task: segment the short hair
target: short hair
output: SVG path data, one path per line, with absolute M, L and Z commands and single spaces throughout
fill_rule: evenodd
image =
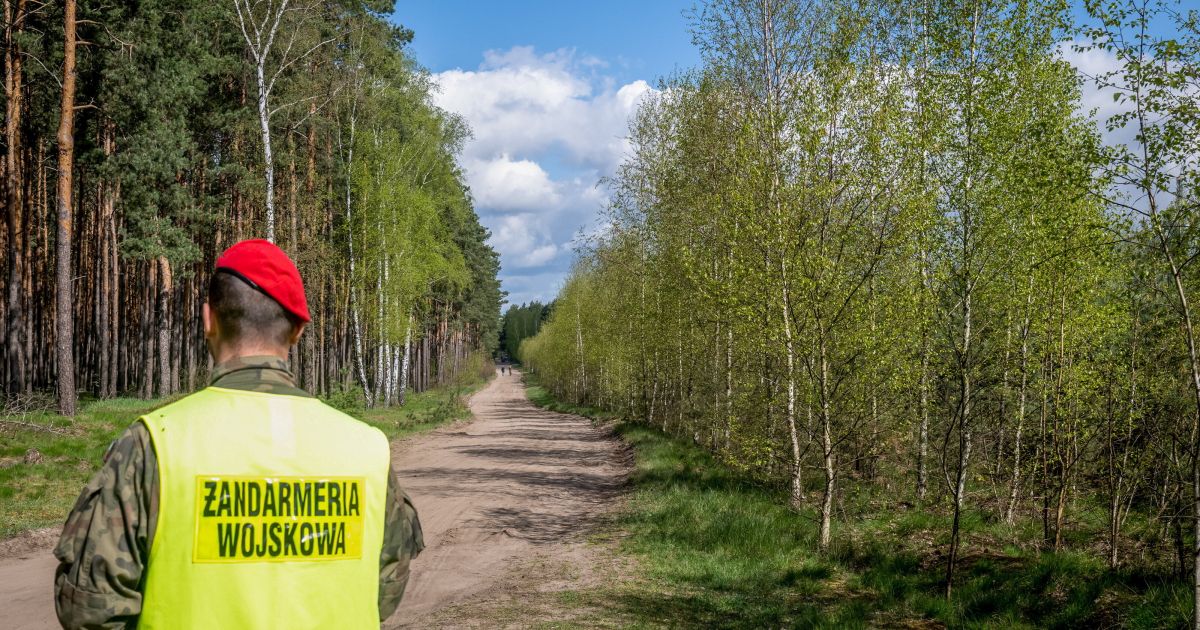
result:
M 284 309 L 279 303 L 234 273 L 219 269 L 212 274 L 209 285 L 208 303 L 212 312 L 219 322 L 223 339 L 234 341 L 248 341 L 274 343 L 284 346 L 290 346 L 292 332 L 303 322 L 298 317 Z

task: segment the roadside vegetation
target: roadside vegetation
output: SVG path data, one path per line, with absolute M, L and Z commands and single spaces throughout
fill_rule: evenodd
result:
M 558 399 L 542 384 L 536 374 L 530 373 L 524 373 L 523 378 L 527 398 L 534 404 L 547 410 L 584 416 L 599 421 L 616 420 L 617 414 L 596 407 L 577 404 Z
M 913 507 L 893 494 L 856 487 L 841 505 L 835 546 L 824 554 L 817 551 L 819 513 L 813 508 L 794 510 L 787 506 L 788 488 L 766 484 L 719 461 L 705 449 L 646 425 L 627 421 L 613 424 L 615 432 L 635 449 L 636 461 L 628 502 L 619 509 L 610 531 L 597 534 L 599 541 L 615 540 L 617 552 L 632 559 L 633 575 L 597 588 L 555 595 L 573 610 L 578 625 L 732 627 L 962 627 L 1049 628 L 1108 627 L 1147 628 L 1187 627 L 1191 617 L 1190 583 L 1173 575 L 1133 569 L 1108 570 L 1099 549 L 1056 553 L 1038 550 L 1036 524 L 1011 525 L 973 515 L 962 523 L 962 535 L 971 550 L 963 556 L 954 600 L 944 598 L 944 558 L 948 513 Z M 557 401 L 531 378 L 529 400 L 548 409 L 612 421 L 613 413 Z M 1083 546 L 1100 544 L 1105 525 L 1103 505 L 1081 506 L 1078 541 Z
M 997 619 L 999 624 L 1107 623 L 1106 610 L 1132 611 L 1125 597 L 1173 611 L 1156 622 L 1179 624 L 1177 599 L 1200 599 L 1200 340 L 1197 336 L 1200 235 L 1200 14 L 1191 3 L 1097 0 L 1073 8 L 1061 2 L 710 0 L 693 15 L 693 36 L 703 60 L 700 67 L 665 78 L 630 121 L 630 152 L 614 178 L 606 230 L 587 241 L 538 333 L 521 341 L 517 358 L 556 399 L 615 412 L 697 446 L 772 498 L 778 520 L 758 524 L 830 570 L 848 586 L 869 585 L 920 614 L 946 620 Z M 869 547 L 873 540 L 898 553 L 894 572 L 913 575 L 904 581 L 877 572 L 891 560 Z M 1115 105 L 1097 116 L 1091 111 L 1089 83 Z M 769 599 L 780 607 L 807 588 L 802 580 Z M 1085 76 L 1075 65 L 1081 58 L 1105 60 L 1105 71 Z
M 51 412 L 53 401 L 26 400 L 25 409 L 11 409 L 0 417 L 0 540 L 27 530 L 61 524 L 90 476 L 101 465 L 104 454 L 111 442 L 137 417 L 165 403 L 167 399 L 116 398 L 107 400 L 83 399 L 78 413 L 73 419 Z
M 467 398 L 483 387 L 494 374 L 492 363 L 484 357 L 479 357 L 479 369 L 474 372 L 465 372 L 447 385 L 407 396 L 401 405 L 387 407 L 367 407 L 360 390 L 354 390 L 351 396 L 343 396 L 339 399 L 325 399 L 329 403 L 383 431 L 389 440 L 425 432 L 446 424 L 471 418 L 471 413 L 467 405 Z

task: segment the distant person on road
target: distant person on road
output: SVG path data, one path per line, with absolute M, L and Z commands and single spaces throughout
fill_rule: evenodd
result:
M 103 465 L 86 486 L 69 515 L 55 553 L 60 563 L 55 578 L 56 613 L 64 628 L 377 628 L 398 606 L 409 578 L 409 563 L 424 547 L 418 515 L 392 472 L 389 442 L 382 432 L 328 406 L 296 386 L 286 358 L 310 319 L 300 274 L 284 252 L 264 239 L 236 243 L 217 260 L 203 312 L 204 333 L 215 364 L 210 387 L 138 418 L 108 450 Z

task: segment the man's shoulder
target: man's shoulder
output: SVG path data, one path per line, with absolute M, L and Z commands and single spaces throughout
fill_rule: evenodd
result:
M 128 464 L 138 466 L 154 456 L 153 443 L 149 427 L 139 418 L 135 420 L 115 439 L 110 443 L 103 457 L 103 461 L 106 465 L 112 463 L 118 467 Z

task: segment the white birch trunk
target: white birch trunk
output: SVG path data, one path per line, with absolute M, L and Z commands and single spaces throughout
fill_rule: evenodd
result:
M 1030 312 L 1032 300 L 1032 288 L 1033 281 L 1031 276 L 1029 291 L 1027 295 L 1026 311 L 1022 325 L 1021 366 L 1021 380 L 1018 399 L 1017 422 L 1015 429 L 1013 452 L 1013 470 L 1009 496 L 1005 511 L 1005 522 L 1011 525 L 1014 521 L 1014 514 L 1018 500 L 1021 477 L 1021 457 L 1023 434 L 1023 428 L 1026 411 L 1028 380 L 1028 339 L 1030 324 Z
M 918 437 L 917 486 L 917 500 L 924 500 L 927 492 L 928 478 L 928 441 L 930 417 L 930 379 L 929 375 L 930 357 L 930 340 L 929 327 L 927 323 L 922 326 L 921 362 L 919 380 L 919 411 L 920 415 Z M 923 248 L 921 270 L 923 290 L 926 298 L 931 290 L 931 283 L 928 265 L 928 251 Z
M 263 147 L 265 182 L 265 199 L 267 228 L 266 228 L 267 241 L 275 242 L 274 173 L 270 126 L 270 112 L 268 106 L 268 96 L 265 75 L 265 56 L 260 56 L 256 64 L 256 77 L 258 85 L 258 113 Z
M 377 322 L 379 327 L 374 369 L 375 385 L 373 392 L 374 396 L 370 400 L 370 406 L 376 406 L 379 402 L 382 394 L 386 391 L 387 385 L 385 375 L 385 367 L 387 363 L 385 334 L 382 329 L 384 324 L 384 304 L 386 299 L 384 294 L 382 273 L 376 277 L 377 305 Z
M 733 339 L 732 324 L 727 331 L 726 353 L 725 360 L 725 410 L 726 416 L 724 430 L 724 440 L 726 449 L 731 449 L 731 428 L 733 416 L 732 389 L 733 391 L 732 366 L 732 349 Z
M 350 138 L 347 154 L 347 174 L 345 190 L 345 204 L 347 228 L 347 239 L 349 260 L 351 316 L 355 355 L 354 359 L 360 383 L 364 390 L 365 397 L 368 401 L 372 400 L 372 391 L 366 375 L 363 354 L 363 338 L 355 278 L 356 262 L 354 248 L 352 212 L 352 179 L 350 175 L 353 171 L 354 145 L 355 139 L 357 98 L 352 103 L 349 123 L 350 129 L 349 134 Z
M 584 347 L 582 337 L 582 331 L 580 307 L 577 301 L 576 308 L 576 341 L 579 365 L 579 390 L 577 402 L 583 404 L 587 386 L 586 377 L 586 372 L 584 354 Z
M 410 309 L 407 321 L 406 331 L 400 370 L 398 389 L 398 403 L 402 405 L 405 403 L 405 399 L 410 366 L 411 346 L 412 320 L 412 313 Z
M 791 504 L 797 509 L 802 504 L 803 498 L 802 468 L 800 458 L 801 453 L 795 415 L 796 386 L 795 381 L 795 355 L 793 334 L 789 306 L 789 293 L 787 285 L 787 278 L 786 261 L 781 261 L 781 269 L 784 283 L 782 295 L 782 313 L 785 336 L 785 345 L 787 364 L 787 405 L 786 416 L 793 458 L 793 466 L 791 484 Z
M 400 366 L 400 358 L 399 354 L 394 347 L 391 347 L 389 352 L 392 364 L 389 379 L 389 390 L 388 405 L 396 403 L 398 391 L 398 378 Z
M 822 437 L 823 465 L 825 476 L 819 531 L 819 547 L 822 552 L 828 550 L 831 540 L 831 520 L 835 479 L 832 426 L 827 350 L 823 331 L 818 331 L 821 336 L 820 344 L 820 366 L 819 377 Z
M 257 86 L 257 110 L 263 146 L 265 185 L 265 198 L 267 226 L 267 240 L 275 242 L 274 174 L 270 127 L 272 111 L 269 104 L 269 98 L 276 78 L 290 63 L 287 58 L 291 48 L 290 43 L 280 62 L 280 68 L 268 80 L 266 66 L 275 42 L 281 20 L 288 10 L 289 0 L 284 0 L 277 6 L 272 3 L 266 3 L 266 13 L 261 22 L 255 21 L 254 10 L 258 5 L 247 0 L 234 0 L 235 8 L 244 39 L 255 63 L 255 75 Z

